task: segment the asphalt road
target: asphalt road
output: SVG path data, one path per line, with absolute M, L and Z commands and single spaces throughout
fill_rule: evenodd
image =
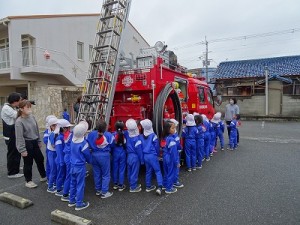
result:
M 35 189 L 29 189 L 25 187 L 23 178 L 12 180 L 6 177 L 6 147 L 3 140 L 0 141 L 0 193 L 6 191 L 32 200 L 34 205 L 24 210 L 19 209 L 0 201 L 0 224 L 8 225 L 37 224 L 56 224 L 49 219 L 51 211 L 58 209 L 92 220 L 94 224 L 109 225 L 115 224 L 119 225 L 154 224 L 174 225 L 185 224 L 272 224 L 292 225 L 300 224 L 300 124 L 296 122 L 266 122 L 262 128 L 262 122 L 256 121 L 242 123 L 240 130 L 241 138 L 240 145 L 237 151 L 230 151 L 218 152 L 210 162 L 205 162 L 202 170 L 189 173 L 182 170 L 181 177 L 185 187 L 174 194 L 159 197 L 152 193 L 146 193 L 144 188 L 143 173 L 141 177 L 143 191 L 139 193 L 129 193 L 127 188 L 124 192 L 114 191 L 114 195 L 107 199 L 101 199 L 94 194 L 93 181 L 91 175 L 87 179 L 85 198 L 92 204 L 87 210 L 76 211 L 54 195 L 46 192 L 46 183 L 40 184 L 36 166 L 34 166 L 34 179 L 40 186 Z

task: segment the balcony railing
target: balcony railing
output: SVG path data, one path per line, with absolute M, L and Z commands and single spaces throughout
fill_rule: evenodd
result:
M 51 71 L 55 73 L 64 75 L 66 78 L 71 79 L 75 78 L 83 82 L 86 77 L 87 73 L 87 68 L 85 72 L 82 68 L 81 68 L 68 56 L 65 53 L 57 51 L 44 49 L 39 47 L 23 47 L 21 52 L 22 54 L 22 63 L 23 69 L 29 68 L 31 67 L 41 69 L 39 70 Z
M 6 69 L 10 68 L 9 53 L 9 48 L 3 48 L 5 49 L 0 49 L 0 69 Z

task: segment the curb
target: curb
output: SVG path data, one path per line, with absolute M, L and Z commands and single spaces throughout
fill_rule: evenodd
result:
M 57 210 L 52 211 L 51 214 L 51 220 L 58 223 L 62 224 L 75 225 L 91 225 L 92 223 L 92 221 L 90 220 L 84 219 L 86 218 L 79 217 L 75 215 L 56 209 Z
M 24 209 L 34 204 L 33 203 L 31 200 L 27 199 L 21 197 L 7 192 L 4 192 L 0 194 L 0 201 L 4 202 L 17 207 L 23 209 Z

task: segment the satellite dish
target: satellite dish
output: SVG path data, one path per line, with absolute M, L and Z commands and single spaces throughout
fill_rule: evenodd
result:
M 167 45 L 166 45 L 162 42 L 161 41 L 157 41 L 154 46 L 155 50 L 160 53 L 164 51 L 167 47 Z

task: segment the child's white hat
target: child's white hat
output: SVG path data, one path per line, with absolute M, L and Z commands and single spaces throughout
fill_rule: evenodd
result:
M 68 127 L 75 126 L 68 121 L 69 120 L 63 119 L 58 119 L 58 125 L 63 128 L 64 127 Z
M 171 122 L 175 124 L 175 126 L 178 126 L 179 122 L 176 120 L 172 118 L 173 119 L 170 119 Z
M 194 119 L 194 115 L 190 114 L 188 114 L 185 119 L 186 119 L 187 123 L 186 121 L 186 126 L 196 126 L 195 120 Z
M 128 119 L 125 124 L 126 124 L 127 130 L 128 128 L 129 137 L 134 137 L 139 135 L 139 129 L 138 129 L 136 121 L 133 119 Z
M 208 121 L 208 119 L 206 115 L 205 114 L 201 114 L 201 115 L 203 119 L 203 121 Z
M 49 125 L 49 120 L 52 118 L 56 118 L 56 116 L 52 115 L 48 115 L 45 120 L 46 122 L 45 127 L 47 128 L 51 127 Z
M 55 117 L 53 117 L 48 120 L 48 125 L 49 127 L 58 123 L 58 119 Z
M 75 143 L 79 143 L 83 141 L 84 140 L 84 136 L 88 129 L 87 128 L 83 123 L 80 123 L 74 127 L 73 132 L 73 136 L 72 141 Z
M 154 133 L 152 125 L 152 121 L 148 119 L 144 119 L 146 120 L 143 120 L 140 122 L 142 127 L 143 127 L 144 131 L 143 129 L 143 132 L 145 136 L 149 136 L 150 134 Z
M 81 124 L 84 126 L 85 126 L 86 130 L 90 129 L 89 128 L 89 125 L 86 120 L 81 120 L 78 124 L 78 125 Z

